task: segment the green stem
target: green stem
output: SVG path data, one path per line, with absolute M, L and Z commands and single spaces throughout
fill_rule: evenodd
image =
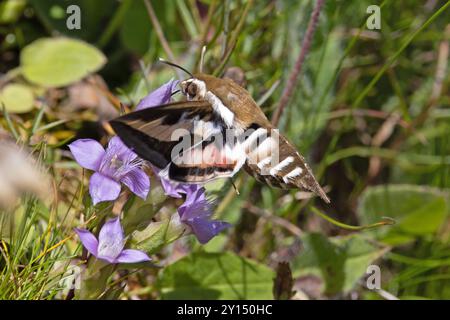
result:
M 120 5 L 119 7 L 110 21 L 105 31 L 102 35 L 97 44 L 98 48 L 102 48 L 107 45 L 116 31 L 120 25 L 122 21 L 132 2 L 132 0 L 124 0 Z
M 216 69 L 213 74 L 213 75 L 218 76 L 223 72 L 223 70 L 228 62 L 235 47 L 236 46 L 238 37 L 244 25 L 244 23 L 251 7 L 253 3 L 253 0 L 249 0 L 235 29 L 232 35 L 231 36 L 230 43 L 221 63 Z
M 330 217 L 313 206 L 309 207 L 313 212 L 314 213 L 336 226 L 347 230 L 358 231 L 364 230 L 366 229 L 370 229 L 386 225 L 391 225 L 395 224 L 395 220 L 391 218 L 387 217 L 383 217 L 381 221 L 371 224 L 360 226 L 355 226 L 346 224 L 338 221 Z

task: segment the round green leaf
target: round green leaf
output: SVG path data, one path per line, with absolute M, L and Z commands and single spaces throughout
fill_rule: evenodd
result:
M 27 86 L 20 84 L 9 84 L 0 90 L 0 105 L 4 105 L 7 111 L 13 113 L 24 113 L 28 112 L 33 109 L 34 97 L 31 89 Z
M 106 63 L 106 58 L 103 53 L 93 46 L 82 41 L 68 38 L 61 37 L 59 38 L 44 38 L 35 41 L 23 49 L 21 53 L 21 66 L 24 77 L 31 82 L 47 87 L 58 87 L 67 85 L 78 81 L 89 74 L 98 70 Z

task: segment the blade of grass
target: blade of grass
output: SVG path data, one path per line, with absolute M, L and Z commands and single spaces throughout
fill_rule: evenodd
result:
M 193 18 L 186 4 L 183 0 L 176 0 L 176 4 L 179 11 L 181 15 L 181 17 L 191 38 L 192 39 L 193 39 L 197 38 L 199 33 L 197 29 L 197 27 Z
M 450 0 L 446 3 L 429 18 L 420 27 L 410 34 L 400 47 L 388 60 L 377 73 L 372 79 L 369 83 L 361 92 L 357 97 L 351 107 L 353 108 L 357 108 L 365 97 L 371 91 L 374 86 L 379 80 L 384 73 L 390 68 L 397 59 L 415 38 L 421 32 L 425 29 L 438 17 L 450 6 Z
M 114 34 L 120 26 L 123 20 L 126 13 L 130 7 L 133 0 L 123 0 L 119 6 L 119 8 L 115 11 L 114 15 L 110 21 L 109 22 L 105 30 L 102 34 L 100 39 L 98 40 L 97 45 L 100 49 L 106 46 L 109 42 L 113 36 Z
M 213 75 L 218 76 L 220 76 L 229 60 L 234 49 L 237 43 L 238 38 L 241 31 L 245 23 L 245 21 L 249 12 L 249 11 L 253 4 L 253 0 L 248 0 L 243 12 L 237 25 L 232 34 L 230 38 L 230 41 L 227 46 L 228 47 L 226 52 L 219 66 L 214 70 Z
M 38 127 L 42 121 L 43 116 L 45 112 L 45 104 L 42 104 L 41 107 L 38 112 L 32 126 L 31 133 L 30 137 L 31 136 L 35 134 L 38 128 Z
M 11 119 L 8 111 L 7 111 L 5 106 L 3 102 L 2 104 L 2 110 L 3 116 L 4 116 L 7 123 L 9 130 L 10 128 L 11 133 L 14 137 L 16 141 L 20 141 L 20 137 Z
M 176 63 L 177 63 L 177 61 L 173 52 L 170 47 L 162 29 L 161 24 L 160 24 L 153 7 L 150 1 L 148 0 L 144 0 L 145 5 L 151 22 L 155 30 L 157 36 L 166 54 L 171 62 Z M 182 79 L 183 75 L 181 71 L 177 69 L 175 69 L 175 71 L 180 79 Z
M 358 107 L 366 96 L 378 81 L 385 72 L 390 68 L 400 55 L 409 45 L 413 41 L 415 37 L 427 27 L 438 17 L 450 6 L 450 1 L 448 1 L 430 17 L 418 28 L 410 34 L 400 47 L 388 60 L 372 79 L 369 83 L 356 98 L 350 109 L 354 109 Z M 335 149 L 337 142 L 340 137 L 341 133 L 336 133 L 333 137 L 327 148 L 325 154 L 328 154 L 331 150 Z M 326 161 L 322 161 L 318 167 L 316 175 L 319 181 L 326 169 L 327 165 Z M 344 126 L 349 122 L 351 118 L 347 117 L 343 125 Z

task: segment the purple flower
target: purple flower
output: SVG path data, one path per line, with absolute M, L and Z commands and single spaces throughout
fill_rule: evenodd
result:
M 101 229 L 99 234 L 98 241 L 92 233 L 86 230 L 76 228 L 75 230 L 79 237 L 83 245 L 88 251 L 90 253 L 99 259 L 105 260 L 110 263 L 134 263 L 146 261 L 150 261 L 151 259 L 145 252 L 133 249 L 124 249 L 125 242 L 123 230 L 118 217 L 106 222 Z
M 136 107 L 136 110 L 141 110 L 146 108 L 153 107 L 171 102 L 171 97 L 173 93 L 175 88 L 179 82 L 178 80 L 169 80 L 169 81 L 153 91 L 141 100 Z
M 160 176 L 159 175 L 160 170 L 152 165 L 152 168 L 155 173 L 160 179 L 161 184 L 165 193 L 165 195 L 175 198 L 182 198 L 183 194 L 188 195 L 191 193 L 196 192 L 197 190 L 203 188 L 199 185 L 195 184 L 188 184 L 180 183 L 164 178 Z
M 204 188 L 198 188 L 187 194 L 186 200 L 178 209 L 181 222 L 189 226 L 201 244 L 205 244 L 206 243 L 224 229 L 230 227 L 230 224 L 226 222 L 210 219 L 212 212 L 211 203 L 206 198 Z
M 167 195 L 174 198 L 182 198 L 183 194 L 188 195 L 197 191 L 202 188 L 198 185 L 194 184 L 186 184 L 174 182 L 167 179 L 161 177 L 160 181 L 166 195 Z
M 76 161 L 85 168 L 96 172 L 90 177 L 89 189 L 94 205 L 100 202 L 117 199 L 121 190 L 121 183 L 125 184 L 134 194 L 144 199 L 146 198 L 150 187 L 150 180 L 146 173 L 141 169 L 143 162 L 137 155 L 125 146 L 119 137 L 115 136 L 110 141 L 105 151 L 99 142 L 91 139 L 80 139 L 68 145 Z

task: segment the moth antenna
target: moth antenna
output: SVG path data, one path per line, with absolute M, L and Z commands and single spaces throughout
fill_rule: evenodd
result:
M 202 48 L 199 67 L 199 72 L 202 73 L 203 73 L 204 59 L 206 51 L 206 46 L 203 46 Z
M 177 64 L 174 63 L 163 59 L 161 58 L 159 58 L 159 61 L 163 63 L 179 69 L 183 71 L 189 75 L 190 75 L 191 78 L 194 78 L 193 74 L 186 69 Z

